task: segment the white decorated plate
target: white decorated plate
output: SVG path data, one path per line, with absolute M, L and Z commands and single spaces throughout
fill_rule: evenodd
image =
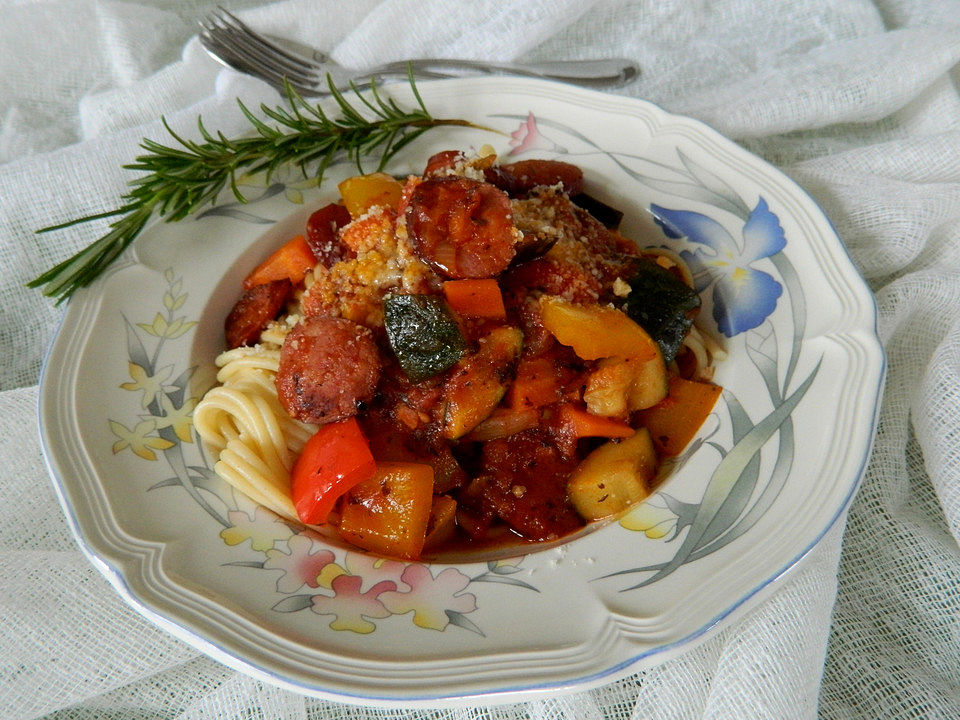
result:
M 49 466 L 71 526 L 91 560 L 137 609 L 184 640 L 234 668 L 303 693 L 353 702 L 418 705 L 514 700 L 602 684 L 682 652 L 756 602 L 794 567 L 846 510 L 868 459 L 884 367 L 872 297 L 826 218 L 806 194 L 778 171 L 698 122 L 674 116 L 644 102 L 535 81 L 498 78 L 423 83 L 418 87 L 433 116 L 464 118 L 502 132 L 450 128 L 431 131 L 403 151 L 387 170 L 395 174 L 419 171 L 435 150 L 492 145 L 505 159 L 562 158 L 585 168 L 587 191 L 626 213 L 622 231 L 643 245 L 664 245 L 684 253 L 702 280 L 702 324 L 728 351 L 714 378 L 725 390 L 712 415 L 655 494 L 625 517 L 561 545 L 518 556 L 455 564 L 385 561 L 329 544 L 253 505 L 216 478 L 190 424 L 191 409 L 213 381 L 213 361 L 222 345 L 222 321 L 239 294 L 240 279 L 283 240 L 301 231 L 310 212 L 337 196 L 336 181 L 356 172 L 351 165 L 334 166 L 320 189 L 290 170 L 263 187 L 250 180 L 245 206 L 226 196 L 220 204 L 180 223 L 152 225 L 108 275 L 72 300 L 45 364 L 40 405 L 41 429 Z M 412 104 L 409 87 L 390 88 L 401 103 Z

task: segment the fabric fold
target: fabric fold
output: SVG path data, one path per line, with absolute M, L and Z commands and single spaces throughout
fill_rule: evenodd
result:
M 700 718 L 851 720 L 955 717 L 960 683 L 960 457 L 960 92 L 960 1 L 950 0 L 726 0 L 698 4 L 677 0 L 483 0 L 469 4 L 437 0 L 232 2 L 226 6 L 258 29 L 313 45 L 353 68 L 425 54 L 496 60 L 545 60 L 624 55 L 641 63 L 641 79 L 616 93 L 649 100 L 712 125 L 782 169 L 822 206 L 876 297 L 888 372 L 873 454 L 848 514 L 811 553 L 803 566 L 756 608 L 686 652 L 591 690 L 493 709 L 475 706 L 426 712 L 348 706 L 304 697 L 245 676 L 207 657 L 137 615 L 88 562 L 73 539 L 44 466 L 36 427 L 39 369 L 62 312 L 25 282 L 102 234 L 104 220 L 38 236 L 39 227 L 114 208 L 132 176 L 127 169 L 145 136 L 169 144 L 161 116 L 179 133 L 197 138 L 197 119 L 230 136 L 248 128 L 236 98 L 250 107 L 281 101 L 268 85 L 222 67 L 204 52 L 195 35 L 197 20 L 221 1 L 43 0 L 0 5 L 0 285 L 0 453 L 0 715 L 63 720 L 139 713 L 156 718 L 270 717 L 285 720 L 388 717 L 661 720 Z

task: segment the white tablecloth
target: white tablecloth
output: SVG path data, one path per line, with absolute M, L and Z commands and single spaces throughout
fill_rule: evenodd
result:
M 658 718 L 955 718 L 960 716 L 960 223 L 960 3 L 955 0 L 422 0 L 287 1 L 271 5 L 228 3 L 254 25 L 332 50 L 334 58 L 352 67 L 424 54 L 499 60 L 631 56 L 644 68 L 639 82 L 621 92 L 703 120 L 786 171 L 823 206 L 876 295 L 889 370 L 873 457 L 848 517 L 774 596 L 746 617 L 680 658 L 598 690 L 524 705 L 427 713 L 356 708 L 304 698 L 235 673 L 154 627 L 126 605 L 83 557 L 68 530 L 41 458 L 35 423 L 38 372 L 61 311 L 22 283 L 96 237 L 96 225 L 38 238 L 34 229 L 88 212 L 111 209 L 129 177 L 119 167 L 133 158 L 140 137 L 164 138 L 158 117 L 185 124 L 202 115 L 208 127 L 234 132 L 243 126 L 234 99 L 272 99 L 272 90 L 221 68 L 203 54 L 194 36 L 197 19 L 215 0 L 25 0 L 0 4 L 0 378 L 0 716 L 6 718 L 322 718 L 335 717 Z

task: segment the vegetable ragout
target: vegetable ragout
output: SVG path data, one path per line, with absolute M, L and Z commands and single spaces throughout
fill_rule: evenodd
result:
M 541 159 L 501 164 L 491 150 L 472 156 L 453 150 L 431 156 L 422 174 L 400 179 L 381 173 L 352 177 L 339 184 L 341 201 L 314 211 L 303 233 L 276 250 L 244 280 L 242 296 L 226 319 L 227 351 L 218 360 L 221 386 L 208 392 L 194 416 L 199 433 L 218 454 L 217 473 L 258 501 L 292 520 L 319 527 L 356 546 L 381 555 L 408 559 L 441 556 L 448 551 L 560 539 L 599 519 L 617 516 L 652 492 L 662 458 L 679 454 L 698 431 L 721 392 L 692 322 L 701 304 L 684 263 L 666 250 L 642 249 L 616 231 L 622 214 L 584 193 L 583 171 L 569 163 Z

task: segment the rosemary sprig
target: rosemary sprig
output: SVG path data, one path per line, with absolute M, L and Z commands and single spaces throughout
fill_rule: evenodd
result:
M 179 221 L 208 204 L 214 204 L 219 193 L 228 185 L 239 202 L 246 202 L 237 184 L 237 174 L 265 173 L 267 180 L 282 166 L 295 165 L 307 176 L 312 166 L 319 181 L 333 160 L 345 156 L 356 163 L 362 173 L 362 159 L 379 150 L 378 171 L 382 169 L 397 152 L 427 130 L 441 126 L 482 127 L 462 119 L 434 119 L 427 110 L 411 76 L 409 80 L 418 107 L 405 111 L 391 99 L 384 99 L 372 84 L 368 98 L 351 84 L 351 89 L 362 105 L 351 104 L 328 77 L 329 89 L 341 114 L 332 119 L 321 107 L 307 102 L 288 84 L 285 89 L 288 107 L 259 107 L 269 121 L 261 120 L 238 100 L 239 107 L 256 132 L 249 136 L 233 139 L 209 132 L 198 117 L 198 126 L 203 142 L 189 141 L 177 135 L 163 119 L 164 126 L 180 147 L 169 147 L 145 138 L 140 146 L 145 152 L 123 168 L 146 173 L 130 182 L 131 190 L 121 197 L 121 206 L 112 211 L 86 216 L 36 231 L 41 234 L 95 220 L 117 217 L 105 235 L 28 283 L 28 287 L 42 287 L 45 295 L 57 298 L 57 305 L 100 275 L 138 235 L 155 212 L 166 222 Z

